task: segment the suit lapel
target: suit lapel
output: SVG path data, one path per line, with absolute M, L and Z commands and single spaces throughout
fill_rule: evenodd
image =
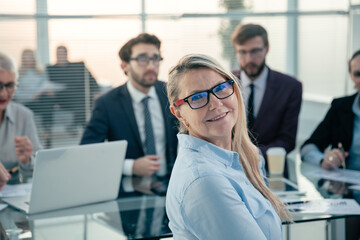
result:
M 254 127 L 252 128 L 256 129 L 260 128 L 263 124 L 261 121 L 262 119 L 266 119 L 266 117 L 265 117 L 267 113 L 266 111 L 269 109 L 271 109 L 272 99 L 275 93 L 275 89 L 274 80 L 272 77 L 272 72 L 269 68 L 267 79 L 266 88 L 264 94 L 259 111 L 254 123 Z
M 167 169 L 168 167 L 167 171 L 169 174 L 172 170 L 174 164 L 175 158 L 172 156 L 176 156 L 176 154 L 173 154 L 173 151 L 177 151 L 172 149 L 173 143 L 173 139 L 172 135 L 174 124 L 173 122 L 174 118 L 170 112 L 169 107 L 168 97 L 167 99 L 166 85 L 161 82 L 157 82 L 155 86 L 156 91 L 161 105 L 163 120 L 164 118 L 164 126 L 166 142 L 166 149 Z
M 166 112 L 168 106 L 168 102 L 164 87 L 165 86 L 161 85 L 157 82 L 155 85 L 155 89 L 157 94 L 158 95 L 161 106 L 163 119 L 164 119 L 165 127 L 165 133 L 166 131 L 167 133 L 166 128 L 168 125 L 168 120 Z
M 138 144 L 139 150 L 140 148 L 143 152 L 142 154 L 144 154 L 144 152 L 142 144 L 139 131 L 136 120 L 133 107 L 132 104 L 132 100 L 127 88 L 126 83 L 121 87 L 119 89 L 119 96 L 120 94 L 119 101 L 120 105 L 123 110 L 123 113 L 128 122 L 128 123 L 131 127 L 131 129 L 130 129 L 135 137 L 136 141 Z
M 345 134 L 345 139 L 349 139 L 349 143 L 348 141 L 349 147 L 352 141 L 353 134 L 354 120 L 354 114 L 352 111 L 352 106 L 356 96 L 356 94 L 349 98 L 345 99 L 344 107 L 342 108 L 342 112 L 344 112 L 340 115 L 343 116 L 340 118 L 341 124 L 344 128 Z

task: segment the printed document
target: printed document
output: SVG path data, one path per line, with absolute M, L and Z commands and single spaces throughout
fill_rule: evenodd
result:
M 30 194 L 32 185 L 31 183 L 25 183 L 27 184 L 23 184 L 5 185 L 0 191 L 0 197 L 12 197 L 25 196 Z
M 325 179 L 349 183 L 356 184 L 360 185 L 360 171 L 344 169 L 336 169 L 332 170 L 318 169 L 320 170 L 311 171 L 307 173 L 303 173 L 308 176 L 312 176 Z
M 324 214 L 341 215 L 345 214 L 348 215 L 360 215 L 360 205 L 353 199 L 324 199 L 320 200 L 305 201 L 301 203 L 291 203 L 287 205 L 288 209 L 293 212 L 320 214 Z

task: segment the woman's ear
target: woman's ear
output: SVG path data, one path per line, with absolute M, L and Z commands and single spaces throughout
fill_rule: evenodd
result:
M 181 122 L 187 127 L 189 126 L 189 125 L 185 119 L 182 115 L 180 110 L 177 108 L 173 106 L 170 106 L 170 110 L 173 115 Z
M 179 110 L 180 109 L 178 109 L 175 107 L 171 105 L 170 108 L 171 113 L 172 113 L 179 121 L 181 117 L 182 118 L 181 114 Z

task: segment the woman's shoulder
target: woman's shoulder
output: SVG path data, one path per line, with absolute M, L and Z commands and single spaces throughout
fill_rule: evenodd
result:
M 33 117 L 33 113 L 30 109 L 23 105 L 19 103 L 12 101 L 11 101 L 9 105 L 13 114 L 15 119 L 22 118 L 26 118 Z
M 223 164 L 221 162 L 214 160 L 214 156 L 207 155 L 202 152 L 195 149 L 183 149 L 179 151 L 178 156 L 176 161 L 181 169 L 187 170 L 193 172 L 193 173 L 196 177 L 200 177 L 209 174 L 215 173 L 222 169 Z
M 171 180 L 173 187 L 177 188 L 183 194 L 189 186 L 195 183 L 201 179 L 207 178 L 213 176 L 217 176 L 224 177 L 221 165 L 218 165 L 211 161 L 209 161 L 209 156 L 206 156 L 200 152 L 193 150 L 186 151 L 180 151 L 176 160 L 175 165 L 172 172 Z

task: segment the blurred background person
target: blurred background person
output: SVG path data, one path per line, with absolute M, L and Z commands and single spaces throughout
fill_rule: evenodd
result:
M 25 49 L 22 53 L 19 71 L 18 86 L 14 98 L 14 100 L 30 108 L 33 112 L 41 117 L 41 127 L 44 133 L 43 137 L 45 141 L 45 147 L 50 149 L 51 145 L 52 131 L 54 107 L 55 100 L 53 92 L 59 89 L 59 85 L 53 84 L 49 81 L 46 72 L 38 66 L 34 51 L 30 49 Z
M 50 81 L 54 83 L 59 83 L 63 85 L 64 89 L 56 93 L 57 104 L 59 104 L 62 109 L 70 111 L 73 115 L 73 123 L 67 128 L 73 132 L 78 129 L 77 127 L 84 127 L 86 122 L 86 113 L 91 111 L 94 99 L 99 93 L 99 87 L 95 79 L 85 65 L 84 61 L 78 62 L 69 62 L 68 57 L 68 49 L 64 46 L 57 46 L 56 53 L 57 60 L 56 65 L 48 66 L 47 69 Z
M 348 63 L 348 67 L 351 79 L 357 92 L 351 96 L 347 96 L 335 99 L 332 101 L 331 106 L 322 122 L 317 127 L 309 139 L 305 141 L 301 148 L 301 156 L 304 161 L 318 165 L 326 169 L 332 169 L 341 167 L 360 171 L 360 49 L 353 54 Z M 329 147 L 332 148 L 327 151 L 325 150 Z
M 18 72 L 16 65 L 13 59 L 5 53 L 0 52 L 0 144 L 0 189 L 13 177 L 19 172 L 24 175 L 32 174 L 34 157 L 35 152 L 41 148 L 31 110 L 18 103 L 13 102 L 12 99 L 16 90 Z

